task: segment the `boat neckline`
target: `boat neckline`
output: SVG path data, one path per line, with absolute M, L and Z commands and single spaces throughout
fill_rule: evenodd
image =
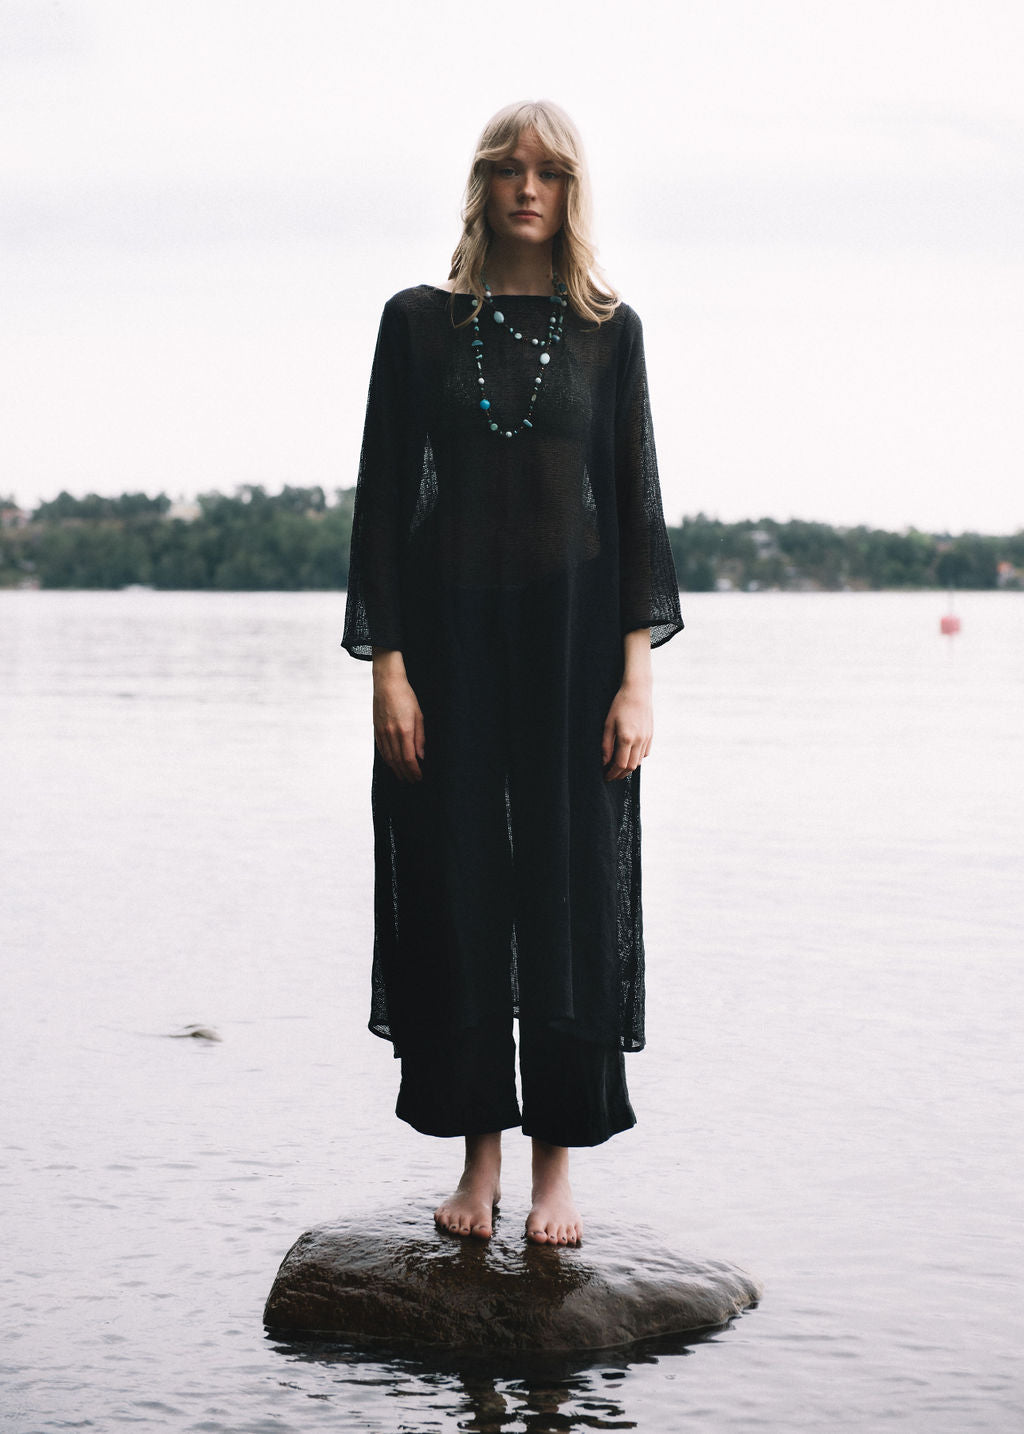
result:
M 527 299 L 531 298 L 542 299 L 549 303 L 551 295 L 535 294 L 509 293 L 502 292 L 501 294 L 492 294 L 491 298 L 518 298 Z M 468 293 L 457 293 L 429 283 L 425 283 L 420 286 L 449 297 L 455 297 L 468 298 L 473 297 Z

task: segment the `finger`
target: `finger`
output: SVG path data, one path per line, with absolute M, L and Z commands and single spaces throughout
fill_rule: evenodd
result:
M 407 781 L 420 781 L 421 775 L 418 758 L 417 735 L 415 728 L 398 733 L 398 756 L 403 775 Z
M 639 762 L 642 744 L 641 739 L 631 736 L 621 736 L 616 749 L 615 759 L 618 766 L 628 771 L 633 770 Z
M 414 755 L 411 763 L 400 731 L 385 726 L 375 731 L 375 740 L 382 757 L 388 767 L 400 781 L 419 781 L 421 774 Z
M 616 746 L 613 760 L 606 775 L 608 780 L 619 780 L 628 775 L 637 768 L 642 756 L 642 743 L 639 738 L 631 741 L 621 738 Z
M 387 732 L 382 728 L 374 727 L 374 738 L 377 749 L 386 765 L 392 768 L 394 760 Z
M 620 743 L 616 748 L 613 758 L 609 764 L 605 775 L 607 781 L 618 781 L 628 775 L 629 769 Z
M 603 731 L 601 748 L 602 756 L 602 764 L 606 766 L 610 763 L 613 757 L 615 748 L 615 723 L 609 720 L 605 724 Z
M 398 754 L 396 753 L 389 735 L 383 733 L 378 736 L 377 742 L 378 748 L 386 765 L 397 778 L 404 779 Z
M 415 722 L 414 744 L 416 756 L 422 761 L 425 755 L 425 726 L 423 716 L 421 711 L 417 710 Z
M 616 741 L 605 760 L 605 780 L 610 781 L 619 780 L 625 773 L 620 761 L 621 755 L 621 744 Z

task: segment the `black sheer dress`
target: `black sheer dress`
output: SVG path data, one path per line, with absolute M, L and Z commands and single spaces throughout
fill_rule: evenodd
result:
M 372 646 L 401 650 L 425 719 L 423 782 L 405 785 L 376 755 L 373 783 L 376 927 L 370 1028 L 401 1053 L 509 1013 L 620 1050 L 640 1050 L 644 1043 L 644 959 L 640 891 L 639 773 L 606 783 L 600 754 L 603 724 L 622 677 L 624 633 L 649 626 L 655 647 L 681 629 L 678 590 L 662 512 L 639 319 L 625 304 L 599 327 L 566 310 L 563 339 L 546 367 L 531 429 L 509 439 L 488 429 L 471 349 L 470 299 L 425 285 L 396 294 L 383 311 L 370 387 L 354 519 L 344 645 L 355 657 L 370 658 Z M 517 344 L 483 315 L 484 368 L 492 411 L 510 426 L 524 417 L 539 363 L 527 339 L 547 332 L 549 298 L 502 295 L 500 309 L 525 340 Z

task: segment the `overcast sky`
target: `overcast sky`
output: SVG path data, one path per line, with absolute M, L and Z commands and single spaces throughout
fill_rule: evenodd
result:
M 396 289 L 446 276 L 472 144 L 485 118 L 508 100 L 546 96 L 563 103 L 583 129 L 595 182 L 600 255 L 608 275 L 644 320 L 666 511 L 673 522 L 684 513 L 1007 532 L 1024 525 L 1024 4 L 1017 0 L 685 0 L 670 4 L 559 0 L 524 7 L 416 0 L 0 0 L 0 491 L 29 506 L 60 491 L 193 493 L 248 483 L 347 486 L 354 481 L 367 377 L 381 304 Z

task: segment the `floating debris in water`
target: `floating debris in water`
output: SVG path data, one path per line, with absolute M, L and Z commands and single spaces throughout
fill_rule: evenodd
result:
M 211 1042 L 219 1042 L 223 1039 L 217 1032 L 210 1027 L 199 1025 L 187 1025 L 178 1032 L 170 1033 L 170 1038 L 178 1039 L 189 1038 Z

